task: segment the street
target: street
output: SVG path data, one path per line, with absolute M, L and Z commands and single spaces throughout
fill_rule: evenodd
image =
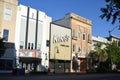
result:
M 51 74 L 47 75 L 38 75 L 40 74 L 34 75 L 20 75 L 22 76 L 17 75 L 17 76 L 10 75 L 6 76 L 8 75 L 1 76 L 0 74 L 0 80 L 120 80 L 120 73 L 99 73 L 95 74 L 55 74 L 49 75 Z

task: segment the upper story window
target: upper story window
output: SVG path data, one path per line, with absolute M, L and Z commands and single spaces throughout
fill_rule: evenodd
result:
M 76 37 L 75 36 L 75 29 L 72 29 L 72 36 Z
M 30 43 L 28 43 L 28 49 L 30 49 Z
M 22 41 L 20 41 L 20 49 L 23 49 L 24 45 L 24 42 Z
M 50 45 L 50 41 L 48 40 L 46 40 L 46 46 L 49 47 Z
M 120 41 L 118 41 L 118 46 L 120 46 Z
M 83 53 L 86 54 L 86 47 L 84 45 L 83 49 Z
M 12 12 L 11 8 L 5 8 L 4 19 L 7 20 L 11 20 Z
M 4 29 L 3 31 L 3 35 L 4 41 L 8 41 L 9 35 L 9 30 L 8 29 Z
M 85 33 L 83 33 L 83 40 L 85 40 Z
M 34 49 L 34 45 L 35 44 L 31 43 L 31 49 Z
M 90 45 L 88 48 L 88 55 L 90 52 Z
M 77 45 L 73 44 L 73 52 L 75 52 L 76 46 Z
M 28 49 L 34 49 L 34 43 L 28 43 Z
M 88 42 L 91 42 L 91 36 L 92 35 L 88 34 Z
M 37 46 L 37 50 L 41 50 L 41 44 L 38 44 Z
M 80 52 L 81 51 L 80 44 L 78 47 L 78 52 Z
M 80 29 L 78 32 L 78 39 L 80 39 Z

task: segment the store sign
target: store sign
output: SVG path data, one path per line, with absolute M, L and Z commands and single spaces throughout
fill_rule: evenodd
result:
M 68 35 L 62 36 L 53 35 L 53 43 L 57 43 L 64 42 L 68 42 L 68 41 L 70 37 Z
M 50 59 L 66 60 L 71 60 L 71 29 L 70 28 L 66 28 L 66 27 L 54 24 L 51 24 L 51 26 L 50 31 L 51 29 L 50 33 L 51 31 L 50 35 L 51 33 L 50 37 L 51 35 L 50 42 Z
M 38 51 L 32 50 L 24 50 L 20 49 L 19 52 L 19 56 L 22 57 L 38 57 Z
M 32 57 L 32 52 L 20 52 L 20 56 L 25 57 Z

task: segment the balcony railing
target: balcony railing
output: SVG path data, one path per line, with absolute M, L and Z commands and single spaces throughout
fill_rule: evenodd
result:
M 72 36 L 72 39 L 77 40 L 77 36 Z

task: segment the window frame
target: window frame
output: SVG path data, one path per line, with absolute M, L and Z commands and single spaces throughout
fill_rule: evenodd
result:
M 9 39 L 9 29 L 3 29 L 3 35 L 4 41 L 8 41 Z M 6 30 L 7 32 L 8 33 L 5 32 Z M 7 37 L 7 38 L 6 39 L 6 37 Z
M 12 9 L 10 8 L 5 8 L 4 15 L 4 20 L 10 21 L 12 16 Z

